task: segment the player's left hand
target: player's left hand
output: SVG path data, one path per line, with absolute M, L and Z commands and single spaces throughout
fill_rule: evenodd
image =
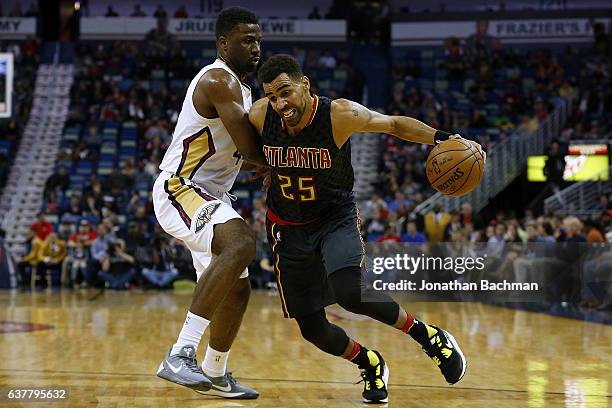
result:
M 256 180 L 260 178 L 263 178 L 263 182 L 262 191 L 267 191 L 269 188 L 271 184 L 271 180 L 270 176 L 271 168 L 266 166 L 256 166 L 253 170 L 253 175 L 251 179 Z
M 454 134 L 449 137 L 449 139 L 457 140 L 460 139 L 465 141 L 471 144 L 478 150 L 481 155 L 483 159 L 483 165 L 486 165 L 486 153 L 482 148 L 482 147 L 478 142 L 471 140 L 466 139 L 462 137 L 462 136 L 458 134 Z
M 264 177 L 270 173 L 270 167 L 266 166 L 259 166 L 255 165 L 253 169 L 251 171 L 254 173 L 251 180 L 255 180 Z

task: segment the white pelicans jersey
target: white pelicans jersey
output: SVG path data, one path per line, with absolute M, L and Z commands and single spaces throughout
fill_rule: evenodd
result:
M 216 59 L 214 63 L 206 66 L 196 75 L 189 85 L 177 123 L 171 143 L 160 165 L 160 169 L 168 172 L 180 178 L 188 179 L 213 194 L 221 194 L 230 190 L 242 165 L 242 159 L 232 139 L 220 118 L 209 119 L 202 116 L 196 111 L 193 101 L 193 94 L 196 86 L 201 77 L 208 71 L 212 69 L 224 69 L 240 82 L 244 109 L 248 112 L 252 104 L 250 88 L 241 82 L 236 74 L 221 59 Z

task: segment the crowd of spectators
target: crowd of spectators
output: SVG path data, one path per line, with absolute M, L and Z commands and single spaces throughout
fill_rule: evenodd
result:
M 6 10 L 2 10 L 2 5 L 0 2 L 0 17 L 6 16 L 7 17 L 17 18 L 24 17 L 38 17 L 39 12 L 38 11 L 37 2 L 35 1 L 30 2 L 27 9 L 22 8 L 22 3 L 19 1 L 14 1 L 12 8 Z
M 24 284 L 63 284 L 75 287 L 100 285 L 118 289 L 132 286 L 169 287 L 174 279 L 194 276 L 188 250 L 161 230 L 154 217 L 150 191 L 177 119 L 186 85 L 200 67 L 212 61 L 214 53 L 189 54 L 166 29 L 165 20 L 161 18 L 157 27 L 141 42 L 82 43 L 77 51 L 77 74 L 71 93 L 72 106 L 66 127 L 76 132 L 76 137 L 62 143 L 57 170 L 46 182 L 43 213 L 30 231 L 28 255 L 19 262 Z M 387 108 L 387 113 L 413 116 L 437 128 L 459 131 L 463 129 L 497 129 L 495 139 L 485 132 L 474 136 L 486 148 L 505 138 L 512 130 L 532 131 L 547 117 L 553 97 L 577 97 L 576 125 L 605 115 L 609 107 L 609 92 L 605 85 L 609 79 L 609 63 L 594 59 L 571 76 L 569 62 L 577 52 L 569 48 L 560 55 L 540 50 L 519 52 L 501 47 L 498 41 L 485 34 L 477 34 L 463 44 L 454 39 L 447 40 L 441 64 L 435 69 L 445 73 L 447 82 L 460 82 L 471 107 L 469 111 L 441 91 L 421 88 L 418 81 L 426 69 L 419 60 L 397 61 L 393 68 L 392 98 Z M 431 193 L 423 168 L 430 147 L 400 142 L 390 137 L 385 139 L 380 165 L 381 178 L 371 199 L 363 204 L 363 234 L 367 241 L 425 243 L 448 242 L 485 243 L 493 249 L 506 242 L 528 242 L 550 239 L 561 242 L 570 237 L 583 237 L 591 243 L 611 238 L 610 216 L 605 214 L 594 220 L 581 220 L 578 228 L 553 215 L 535 217 L 529 214 L 523 219 L 501 214 L 491 220 L 484 220 L 465 204 L 460 214 L 449 214 L 437 209 L 421 218 L 412 210 Z M 295 48 L 291 50 L 312 80 L 314 91 L 335 98 L 344 96 L 360 102 L 363 79 L 352 65 L 348 52 Z M 240 212 L 260 237 L 253 276 L 257 286 L 266 287 L 273 279 L 271 260 L 265 241 L 265 196 L 241 200 Z M 108 129 L 121 129 L 129 125 L 137 130 L 134 153 L 117 160 L 109 174 L 94 171 L 103 154 L 102 145 Z M 75 183 L 77 163 L 92 162 L 92 170 L 84 183 Z M 496 116 L 489 115 L 485 109 L 492 99 L 500 102 Z M 609 210 L 606 197 L 602 197 L 602 206 Z M 45 215 L 53 220 L 54 226 L 45 221 Z M 249 183 L 247 176 L 239 181 Z
M 32 103 L 34 89 L 31 85 L 34 81 L 39 61 L 38 51 L 39 47 L 38 41 L 32 37 L 28 37 L 25 41 L 18 43 L 0 41 L 0 52 L 12 53 L 14 57 L 13 96 L 13 115 L 9 118 L 0 118 L 0 192 L 6 183 L 14 155 L 17 150 L 20 138 L 28 118 Z
M 27 271 L 34 269 L 39 277 L 49 272 L 49 279 L 36 279 L 37 284 L 62 284 L 75 287 L 104 285 L 110 288 L 122 288 L 132 285 L 147 287 L 168 287 L 174 279 L 194 276 L 189 253 L 179 242 L 164 234 L 154 216 L 151 196 L 152 184 L 159 172 L 158 166 L 170 141 L 187 84 L 203 65 L 212 62 L 212 58 L 188 58 L 187 53 L 161 25 L 142 42 L 82 43 L 77 50 L 77 73 L 71 93 L 71 110 L 65 127 L 72 136 L 61 143 L 56 172 L 47 180 L 44 193 L 45 203 L 41 219 L 46 216 L 53 220 L 55 232 L 59 240 L 65 242 L 66 251 L 60 263 L 43 270 L 33 268 L 39 248 L 30 237 L 28 261 L 20 263 L 24 287 L 29 281 Z M 360 86 L 360 76 L 351 65 L 348 53 L 294 49 L 296 56 L 303 63 L 316 92 L 359 99 L 351 93 Z M 121 146 L 121 137 L 107 139 L 109 130 L 119 135 L 128 124 L 137 131 L 134 153 L 117 160 L 108 175 L 97 170 L 104 156 L 104 147 L 109 139 Z M 245 219 L 257 229 L 263 239 L 264 202 L 262 198 L 243 200 L 240 210 Z M 265 244 L 260 242 L 257 262 L 252 266 L 257 272 L 252 274 L 257 286 L 266 286 L 273 279 Z M 247 175 L 239 177 L 238 184 L 252 184 Z M 254 85 L 254 98 L 258 97 L 258 86 Z M 92 170 L 82 173 L 83 168 Z

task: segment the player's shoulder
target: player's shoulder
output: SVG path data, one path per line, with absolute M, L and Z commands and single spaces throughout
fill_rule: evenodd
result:
M 212 68 L 208 70 L 199 78 L 197 87 L 206 92 L 210 91 L 215 93 L 221 91 L 233 90 L 234 88 L 239 91 L 240 89 L 240 83 L 234 76 L 227 71 L 221 68 Z
M 339 98 L 331 101 L 331 107 L 332 111 L 336 111 L 341 112 L 346 110 L 350 110 L 350 108 L 356 103 L 352 101 L 344 98 Z
M 335 117 L 341 118 L 347 115 L 352 115 L 352 112 L 360 105 L 355 102 L 351 100 L 343 98 L 332 100 L 331 105 L 331 110 L 332 118 Z
M 250 112 L 254 112 L 256 114 L 265 114 L 267 111 L 267 107 L 269 103 L 269 99 L 267 97 L 263 97 L 254 102 L 252 105 Z
M 269 101 L 267 97 L 264 97 L 254 102 L 249 111 L 249 120 L 257 130 L 261 134 L 262 133 L 266 115 Z

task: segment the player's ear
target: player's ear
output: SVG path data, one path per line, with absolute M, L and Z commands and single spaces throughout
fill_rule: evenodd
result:
M 223 50 L 223 52 L 227 52 L 228 45 L 227 38 L 224 36 L 220 36 L 218 39 L 218 46 L 219 50 Z
M 302 85 L 305 91 L 309 92 L 310 88 L 310 81 L 308 77 L 304 75 L 302 78 Z

